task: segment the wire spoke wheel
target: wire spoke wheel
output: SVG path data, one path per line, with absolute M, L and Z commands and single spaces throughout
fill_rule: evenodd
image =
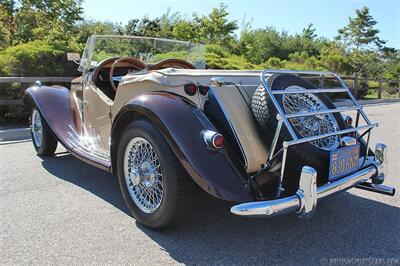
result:
M 31 130 L 33 138 L 34 143 L 35 141 L 36 146 L 40 147 L 42 145 L 43 133 L 43 129 L 41 121 L 41 117 L 40 114 L 37 109 L 35 109 L 32 111 L 31 122 Z
M 339 130 L 338 124 L 333 114 L 329 112 L 328 114 L 316 115 L 304 117 L 292 118 L 290 121 L 294 127 L 302 137 L 310 137 L 334 132 Z M 328 110 L 328 107 L 314 94 L 304 92 L 306 93 L 286 94 L 282 95 L 282 102 L 284 110 L 287 114 L 307 113 L 311 112 Z M 328 151 L 336 149 L 339 145 L 339 137 L 336 135 L 309 142 L 316 147 Z M 290 91 L 297 90 L 306 91 L 305 89 L 299 86 L 290 86 L 285 89 Z
M 139 209 L 146 213 L 154 213 L 160 206 L 163 199 L 164 191 L 164 185 L 162 172 L 159 158 L 157 153 L 153 146 L 145 139 L 141 137 L 135 137 L 126 145 L 124 160 L 124 172 L 126 185 L 131 198 Z

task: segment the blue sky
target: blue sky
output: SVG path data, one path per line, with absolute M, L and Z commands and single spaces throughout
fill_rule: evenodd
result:
M 194 12 L 200 14 L 208 14 L 212 8 L 218 6 L 220 2 L 227 4 L 231 20 L 236 20 L 240 26 L 244 18 L 252 21 L 253 28 L 262 28 L 268 26 L 272 26 L 279 30 L 285 30 L 291 33 L 301 32 L 309 23 L 313 23 L 318 35 L 331 38 L 337 34 L 337 29 L 346 25 L 350 16 L 354 16 L 354 10 L 365 6 L 369 7 L 372 15 L 378 23 L 377 27 L 381 31 L 380 36 L 387 41 L 387 45 L 400 49 L 400 0 L 383 0 L 379 1 L 343 0 L 271 0 L 232 0 L 228 1 L 196 0 L 185 1 L 181 0 L 114 0 L 110 1 L 102 0 L 85 0 L 83 5 L 85 12 L 85 18 L 99 20 L 125 23 L 133 18 L 140 18 L 146 15 L 152 18 L 162 15 L 170 8 L 172 12 L 177 11 L 184 15 L 190 16 Z

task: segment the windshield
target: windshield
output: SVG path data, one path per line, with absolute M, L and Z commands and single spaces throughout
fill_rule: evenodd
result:
M 129 36 L 99 36 L 95 35 L 88 38 L 85 49 L 82 56 L 81 62 L 79 67 L 79 71 L 88 71 L 89 69 L 94 67 L 103 60 L 115 57 L 121 57 L 130 56 L 140 59 L 145 63 L 155 63 L 170 58 L 186 60 L 197 68 L 205 68 L 205 57 L 204 46 L 201 44 L 196 44 L 184 41 L 180 41 L 156 38 Z

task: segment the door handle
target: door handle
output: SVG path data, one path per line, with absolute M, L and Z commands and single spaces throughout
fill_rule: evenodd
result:
M 81 109 L 82 109 L 86 108 L 84 107 L 87 106 L 88 102 L 89 101 L 83 100 L 81 103 Z

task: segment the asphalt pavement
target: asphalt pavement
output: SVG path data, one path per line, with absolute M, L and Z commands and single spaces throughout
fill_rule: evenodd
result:
M 372 145 L 381 140 L 389 146 L 389 171 L 385 184 L 395 186 L 398 192 L 395 197 L 391 197 L 355 189 L 318 202 L 318 209 L 313 221 L 299 220 L 295 215 L 266 219 L 246 219 L 229 214 L 230 204 L 211 198 L 204 194 L 200 195 L 193 208 L 190 223 L 172 231 L 154 232 L 136 223 L 125 206 L 115 177 L 81 162 L 59 148 L 57 156 L 48 158 L 36 156 L 31 143 L 0 145 L 0 265 L 26 264 L 103 265 L 132 264 L 137 265 L 166 265 L 173 264 L 202 265 L 248 265 L 257 264 L 308 265 L 312 264 L 337 265 L 384 263 L 391 265 L 400 265 L 400 104 L 367 107 L 366 110 L 372 120 L 381 124 L 372 134 Z

